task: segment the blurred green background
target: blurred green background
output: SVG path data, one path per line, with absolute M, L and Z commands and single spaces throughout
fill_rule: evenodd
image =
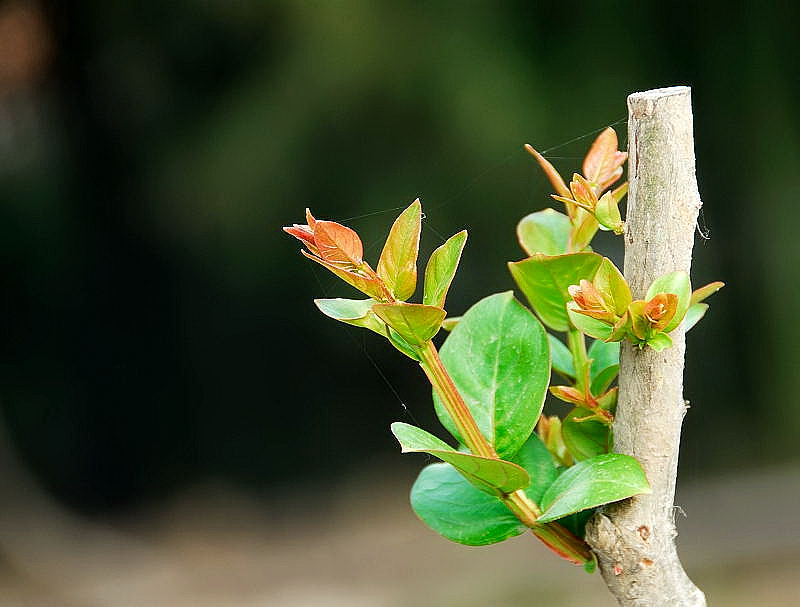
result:
M 800 364 L 800 243 L 798 225 L 800 134 L 796 3 L 447 1 L 341 0 L 74 2 L 0 1 L 0 479 L 0 601 L 3 605 L 336 606 L 497 606 L 610 604 L 601 581 L 556 562 L 528 536 L 476 551 L 448 543 L 415 521 L 406 492 L 424 457 L 402 456 L 387 427 L 395 420 L 415 422 L 442 435 L 421 370 L 377 337 L 326 319 L 313 307 L 313 297 L 351 296 L 352 290 L 298 254 L 299 245 L 279 228 L 303 219 L 303 208 L 358 229 L 373 263 L 395 214 L 419 195 L 426 211 L 422 258 L 454 231 L 468 228 L 470 240 L 447 303 L 456 316 L 484 295 L 514 287 L 505 263 L 522 257 L 513 232 L 521 216 L 549 205 L 549 186 L 521 145 L 533 143 L 567 176 L 576 169 L 595 132 L 613 124 L 626 145 L 626 95 L 637 90 L 681 84 L 693 86 L 698 180 L 704 205 L 695 246 L 694 284 L 720 279 L 728 283 L 689 340 L 685 394 L 692 404 L 684 428 L 678 501 L 690 516 L 680 524 L 682 556 L 718 605 L 796 604 L 800 558 L 797 369 Z M 621 243 L 607 236 L 597 245 L 621 263 Z
M 301 221 L 306 205 L 319 217 L 346 222 L 361 233 L 372 262 L 398 210 L 420 195 L 426 212 L 424 255 L 455 231 L 467 227 L 471 237 L 447 307 L 457 315 L 482 296 L 513 287 L 504 263 L 523 257 L 513 232 L 520 217 L 548 205 L 549 186 L 521 145 L 530 141 L 567 175 L 577 168 L 594 132 L 612 123 L 626 143 L 626 94 L 679 83 L 693 86 L 698 176 L 704 206 L 695 251 L 695 284 L 721 279 L 728 283 L 689 340 L 686 398 L 693 404 L 685 423 L 681 470 L 687 480 L 797 460 L 800 413 L 794 388 L 800 358 L 798 264 L 800 129 L 795 2 L 772 11 L 756 3 L 462 1 L 220 1 L 39 3 L 18 1 L 0 3 L 0 274 L 3 296 L 0 385 L 3 422 L 12 449 L 58 501 L 86 514 L 124 512 L 209 477 L 271 495 L 301 484 L 332 487 L 368 460 L 386 462 L 385 477 L 409 479 L 421 461 L 400 457 L 387 425 L 399 419 L 438 429 L 420 369 L 378 339 L 323 318 L 312 304 L 313 297 L 349 296 L 351 290 L 302 258 L 281 226 Z M 610 239 L 602 243 L 621 261 L 619 245 Z

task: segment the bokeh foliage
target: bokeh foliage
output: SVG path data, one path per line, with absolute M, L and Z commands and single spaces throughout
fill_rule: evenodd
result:
M 690 335 L 686 395 L 693 403 L 686 423 L 682 475 L 794 457 L 800 414 L 792 388 L 799 357 L 796 223 L 799 189 L 793 174 L 800 158 L 800 81 L 794 75 L 796 7 L 770 12 L 753 2 L 733 8 L 728 4 L 469 2 L 182 2 L 52 4 L 45 7 L 54 50 L 46 78 L 21 100 L 6 96 L 0 170 L 4 321 L 1 374 L 3 415 L 13 442 L 50 488 L 72 503 L 91 509 L 120 505 L 211 475 L 268 488 L 299 473 L 328 483 L 359 463 L 338 445 L 357 442 L 367 452 L 395 451 L 387 426 L 408 407 L 421 426 L 434 423 L 418 368 L 359 332 L 342 340 L 342 328 L 321 318 L 310 299 L 353 295 L 298 257 L 297 247 L 277 229 L 301 219 L 295 213 L 304 206 L 358 228 L 373 263 L 394 215 L 419 195 L 427 212 L 424 257 L 448 235 L 469 227 L 470 240 L 448 302 L 455 315 L 486 294 L 513 287 L 504 262 L 521 257 L 513 232 L 519 217 L 549 204 L 547 183 L 521 146 L 527 141 L 545 151 L 626 117 L 625 96 L 632 91 L 673 84 L 693 85 L 699 182 L 710 241 L 698 239 L 694 276 L 698 285 L 719 277 L 728 283 L 712 314 Z M 549 151 L 550 161 L 569 175 L 588 140 L 583 139 Z M 331 381 L 345 374 L 354 382 Z

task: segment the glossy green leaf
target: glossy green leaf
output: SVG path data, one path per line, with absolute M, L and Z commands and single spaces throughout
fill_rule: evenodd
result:
M 466 545 L 477 546 L 492 544 L 524 533 L 527 529 L 500 500 L 477 489 L 472 485 L 450 464 L 436 463 L 427 466 L 421 471 L 411 490 L 411 506 L 418 517 L 430 528 L 449 540 Z
M 538 504 L 546 490 L 559 475 L 551 454 L 538 435 L 534 432 L 516 454 L 508 459 L 526 470 L 530 478 L 530 484 L 524 488 L 525 493 L 534 503 Z
M 637 495 L 652 492 L 640 464 L 632 457 L 620 454 L 603 454 L 582 461 L 568 469 L 549 487 L 541 501 L 542 515 L 538 518 L 538 522 L 550 522 L 577 512 Z
M 646 299 L 649 300 L 659 293 L 674 293 L 678 298 L 678 302 L 675 314 L 663 330 L 664 333 L 668 333 L 680 324 L 684 317 L 689 307 L 692 293 L 689 276 L 685 271 L 676 271 L 664 275 L 656 279 L 647 291 Z
M 599 290 L 606 302 L 613 303 L 615 313 L 619 316 L 624 314 L 632 300 L 630 288 L 621 273 L 609 258 L 604 258 L 598 268 L 593 280 L 594 286 Z
M 651 347 L 654 350 L 658 352 L 673 346 L 673 342 L 669 335 L 665 333 L 657 333 L 649 338 L 647 341 L 647 345 Z
M 593 395 L 598 395 L 605 391 L 610 385 L 618 373 L 619 369 L 619 358 L 620 346 L 618 342 L 607 342 L 595 340 L 589 348 L 587 355 L 592 360 L 590 371 L 591 390 Z
M 558 338 L 548 333 L 548 338 L 552 363 L 552 368 L 560 374 L 565 377 L 574 379 L 576 374 L 572 355 L 567 346 Z
M 461 231 L 453 236 L 431 254 L 425 272 L 423 304 L 440 307 L 444 307 L 446 296 L 458 266 L 467 238 L 467 231 Z
M 548 208 L 541 211 L 529 214 L 518 223 L 517 232 L 519 243 L 529 256 L 538 253 L 546 255 L 560 255 L 567 252 L 571 224 L 567 216 L 552 209 Z
M 605 392 L 611 385 L 619 372 L 619 365 L 612 365 L 603 369 L 592 378 L 590 386 L 591 392 L 594 395 L 599 395 Z
M 596 339 L 605 340 L 612 334 L 613 327 L 599 320 L 590 317 L 575 311 L 577 308 L 576 302 L 570 302 L 567 306 L 570 321 L 574 327 L 586 335 Z
M 514 298 L 512 291 L 486 297 L 469 309 L 441 347 L 440 356 L 454 383 L 484 435 L 493 445 L 500 456 L 505 457 L 515 454 L 530 435 L 540 415 L 550 377 L 550 359 L 546 333 L 536 318 Z M 462 442 L 452 421 L 434 393 L 436 412 L 445 427 Z
M 528 486 L 531 482 L 528 473 L 519 465 L 503 460 L 493 459 L 457 451 L 433 435 L 412 425 L 400 422 L 396 422 L 391 425 L 391 429 L 401 446 L 403 453 L 414 452 L 424 452 L 433 455 L 457 468 L 464 477 L 482 491 L 495 495 L 503 495 Z
M 594 377 L 602 370 L 610 366 L 619 364 L 620 350 L 620 345 L 616 342 L 605 342 L 601 340 L 594 340 L 589 347 L 587 353 L 588 358 L 592 359 L 591 370 L 591 376 Z
M 396 331 L 407 342 L 413 346 L 418 346 L 429 340 L 437 333 L 446 314 L 441 308 L 419 304 L 397 303 L 395 304 L 375 304 L 372 309 L 377 316 Z
M 417 269 L 416 265 L 419 249 L 419 244 L 421 229 L 421 204 L 418 198 L 398 216 L 389 233 L 377 266 L 377 273 L 398 300 L 407 300 L 414 292 L 416 287 Z
M 535 255 L 522 261 L 509 263 L 510 270 L 517 284 L 543 322 L 554 330 L 564 332 L 569 329 L 569 321 L 565 305 L 572 300 L 567 290 L 570 285 L 578 285 L 581 279 L 592 280 L 603 258 L 595 253 L 575 253 L 555 256 Z
M 708 304 L 700 303 L 695 303 L 690 306 L 683 321 L 684 323 L 685 331 L 687 332 L 697 324 L 704 316 L 709 308 Z
M 322 313 L 329 317 L 351 325 L 370 329 L 382 335 L 386 334 L 386 324 L 372 312 L 372 306 L 378 302 L 372 299 L 356 300 L 336 298 L 337 299 L 315 299 L 314 303 Z
M 562 423 L 562 436 L 565 444 L 575 460 L 580 461 L 594 457 L 598 455 L 607 453 L 610 447 L 610 431 L 607 425 L 596 419 L 586 419 L 582 421 L 575 421 L 594 415 L 591 411 L 587 409 L 576 407 L 566 416 Z

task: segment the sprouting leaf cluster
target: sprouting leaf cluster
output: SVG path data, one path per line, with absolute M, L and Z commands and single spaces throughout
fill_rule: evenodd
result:
M 529 257 L 509 264 L 510 273 L 532 308 L 526 308 L 510 291 L 489 296 L 476 303 L 461 317 L 446 317 L 446 298 L 467 239 L 466 230 L 454 235 L 432 253 L 425 268 L 421 304 L 407 301 L 416 293 L 422 204 L 417 199 L 394 221 L 375 269 L 364 259 L 362 241 L 354 231 L 336 222 L 317 220 L 306 210 L 306 224 L 283 228 L 306 246 L 302 253 L 366 295 L 367 299 L 319 299 L 316 306 L 328 317 L 379 333 L 401 352 L 418 362 L 432 385 L 435 413 L 452 438 L 451 444 L 413 425 L 397 422 L 391 427 L 404 452 L 425 452 L 442 461 L 423 468 L 411 491 L 412 507 L 422 521 L 448 539 L 471 546 L 495 543 L 530 530 L 557 555 L 591 569 L 595 559 L 583 539 L 585 522 L 597 507 L 651 490 L 636 459 L 612 452 L 612 429 L 618 389 L 614 384 L 619 368 L 620 341 L 628 340 L 640 348 L 662 349 L 671 346 L 670 332 L 690 329 L 708 309 L 702 301 L 723 285 L 717 282 L 692 292 L 687 274 L 675 271 L 656 279 L 642 300 L 634 300 L 627 282 L 612 261 L 592 251 L 590 244 L 598 229 L 623 234 L 625 227 L 619 207 L 627 191 L 627 184 L 618 185 L 628 155 L 618 150 L 617 135 L 610 127 L 598 136 L 568 185 L 551 164 L 531 146 L 526 146 L 544 171 L 566 213 L 547 208 L 524 217 L 517 227 L 518 240 Z M 541 415 L 547 393 L 572 406 L 564 417 Z M 442 327 L 450 332 L 439 351 L 432 341 Z M 564 381 L 551 382 L 551 369 Z M 587 350 L 585 336 L 593 338 Z

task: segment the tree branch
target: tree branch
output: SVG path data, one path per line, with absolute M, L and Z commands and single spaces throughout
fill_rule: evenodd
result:
M 675 345 L 661 352 L 633 347 L 630 343 L 622 342 L 619 399 L 614 428 L 615 452 L 631 455 L 640 461 L 654 492 L 612 505 L 593 518 L 587 530 L 587 540 L 597 554 L 604 579 L 621 606 L 705 606 L 705 597 L 683 570 L 675 548 L 674 499 L 681 426 L 687 407 L 683 398 L 684 332 L 681 326 L 670 334 Z M 624 273 L 635 298 L 643 298 L 651 282 L 660 275 L 677 270 L 689 271 L 697 216 L 701 204 L 696 184 L 690 88 L 684 86 L 635 93 L 629 96 L 629 191 L 626 223 Z

